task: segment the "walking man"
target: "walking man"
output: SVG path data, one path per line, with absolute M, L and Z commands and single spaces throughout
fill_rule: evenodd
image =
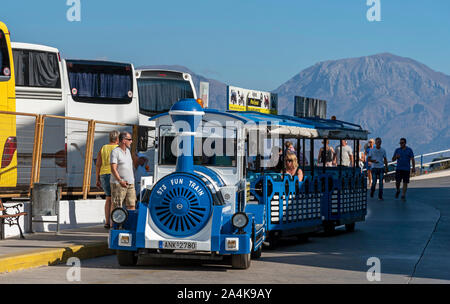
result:
M 408 183 L 409 183 L 411 166 L 411 160 L 412 162 L 412 172 L 415 173 L 415 163 L 414 154 L 412 149 L 406 146 L 406 139 L 401 137 L 400 142 L 400 148 L 396 149 L 393 156 L 392 161 L 397 161 L 396 172 L 395 179 L 396 177 L 396 192 L 395 197 L 398 198 L 400 191 L 400 184 L 403 179 L 403 186 L 401 199 L 404 201 L 406 200 L 406 194 Z
M 132 139 L 131 135 L 127 132 L 121 132 L 119 136 L 119 146 L 111 152 L 110 160 L 112 177 L 111 175 L 111 185 L 112 203 L 114 208 L 121 207 L 126 207 L 127 209 L 134 210 L 135 208 L 136 194 L 134 184 L 134 174 L 133 170 L 135 161 L 130 151 Z
M 386 155 L 386 151 L 381 147 L 382 140 L 379 137 L 375 139 L 375 147 L 369 151 L 368 157 L 368 161 L 372 163 L 371 167 L 372 173 L 372 184 L 370 193 L 370 197 L 373 197 L 376 188 L 377 180 L 379 180 L 379 186 L 378 199 L 383 201 L 383 183 L 384 173 L 388 171 L 388 167 Z
M 109 230 L 110 226 L 111 202 L 111 189 L 110 182 L 111 176 L 110 155 L 112 150 L 118 146 L 119 138 L 119 131 L 115 130 L 109 133 L 109 144 L 104 145 L 100 150 L 97 155 L 96 168 L 96 184 L 98 188 L 102 188 L 105 193 L 106 198 L 105 205 L 105 223 L 104 227 Z

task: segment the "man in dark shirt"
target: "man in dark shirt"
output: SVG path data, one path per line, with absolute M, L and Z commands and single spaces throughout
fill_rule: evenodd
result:
M 400 148 L 396 149 L 393 156 L 392 161 L 397 161 L 396 172 L 395 179 L 396 177 L 396 192 L 395 197 L 398 198 L 400 191 L 400 184 L 403 179 L 403 186 L 401 199 L 405 201 L 406 197 L 407 186 L 410 178 L 411 162 L 412 160 L 412 172 L 415 173 L 415 163 L 414 154 L 412 149 L 406 146 L 406 139 L 401 137 L 400 142 Z

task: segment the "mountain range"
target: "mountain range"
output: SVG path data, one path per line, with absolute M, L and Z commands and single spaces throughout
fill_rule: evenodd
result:
M 381 137 L 389 159 L 402 136 L 408 139 L 407 145 L 413 148 L 416 154 L 430 152 L 450 148 L 450 124 L 448 118 L 450 114 L 450 76 L 433 70 L 420 62 L 388 53 L 369 56 L 320 62 L 305 69 L 272 91 L 278 94 L 278 109 L 281 114 L 293 115 L 294 103 L 294 96 L 304 96 L 327 100 L 327 117 L 334 115 L 339 119 L 359 124 L 370 132 L 370 137 Z M 146 68 L 159 68 L 180 70 L 191 74 L 195 85 L 198 91 L 200 81 L 210 82 L 210 107 L 221 110 L 226 109 L 226 84 L 194 73 L 184 66 L 164 65 L 153 65 Z

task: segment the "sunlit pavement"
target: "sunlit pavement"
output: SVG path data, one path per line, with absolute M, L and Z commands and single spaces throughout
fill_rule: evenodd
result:
M 0 283 L 372 283 L 450 283 L 450 177 L 413 181 L 408 189 L 406 202 L 394 199 L 394 184 L 386 183 L 385 200 L 369 199 L 368 215 L 365 222 L 357 223 L 355 232 L 347 233 L 341 228 L 336 231 L 335 235 L 328 237 L 320 234 L 310 238 L 304 243 L 290 238 L 282 241 L 278 250 L 264 250 L 261 259 L 252 261 L 251 267 L 247 270 L 235 270 L 226 265 L 207 265 L 192 261 L 162 261 L 156 266 L 147 258 L 141 259 L 136 267 L 123 268 L 119 266 L 114 256 L 85 260 L 81 261 L 80 282 L 69 282 L 73 277 L 74 269 L 64 265 L 38 268 L 0 275 Z M 367 265 L 367 260 L 372 257 L 380 259 L 381 281 L 369 281 L 367 272 L 374 264 Z

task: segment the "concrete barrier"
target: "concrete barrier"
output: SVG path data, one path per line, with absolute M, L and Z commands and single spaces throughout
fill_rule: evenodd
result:
M 99 199 L 101 200 L 80 200 L 60 201 L 60 217 L 59 222 L 60 226 L 60 230 L 79 228 L 97 225 L 105 223 L 104 208 L 105 200 Z M 25 201 L 20 211 L 28 212 L 28 215 L 20 217 L 20 225 L 25 233 L 30 232 L 30 215 L 31 206 L 29 201 Z M 56 223 L 44 223 L 37 222 L 32 224 L 32 228 L 34 232 L 49 232 L 56 231 Z M 19 228 L 16 226 L 11 226 L 5 225 L 5 238 L 9 238 L 19 236 Z M 54 221 L 56 222 L 57 216 L 36 216 L 34 220 Z M 18 203 L 4 203 L 5 206 L 13 205 Z

